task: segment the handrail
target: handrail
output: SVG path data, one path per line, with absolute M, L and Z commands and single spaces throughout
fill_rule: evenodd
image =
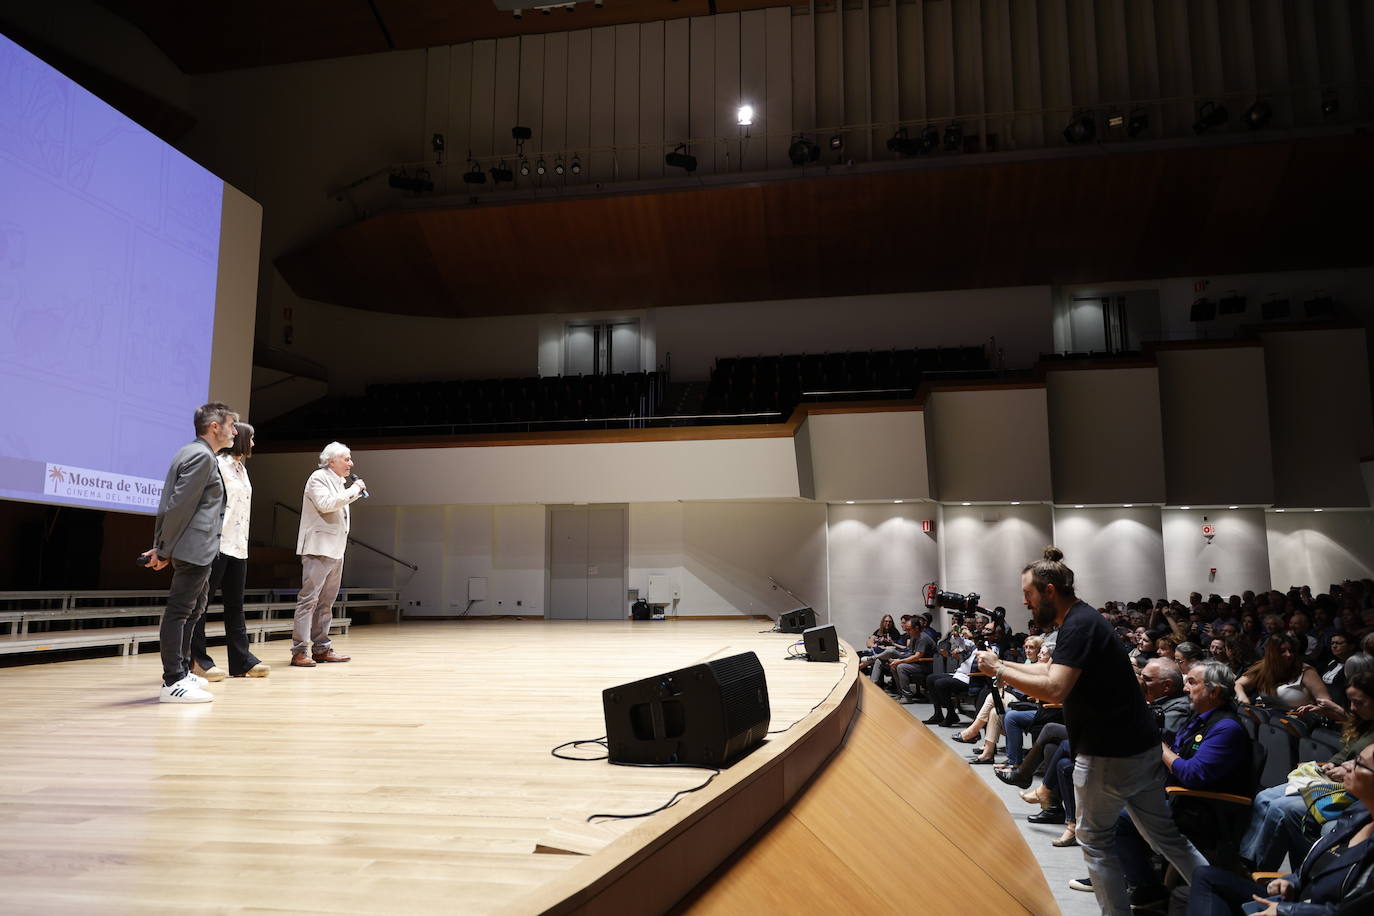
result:
M 349 535 L 346 540 L 351 544 L 356 544 L 410 569 L 417 572 L 419 567 Z M 275 500 L 272 508 L 281 508 L 300 516 L 300 510 Z

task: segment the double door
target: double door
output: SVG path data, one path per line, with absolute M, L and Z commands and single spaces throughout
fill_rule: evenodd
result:
M 547 614 L 550 619 L 577 620 L 619 620 L 627 617 L 626 584 L 626 545 L 627 511 L 624 505 L 549 507 L 550 589 Z

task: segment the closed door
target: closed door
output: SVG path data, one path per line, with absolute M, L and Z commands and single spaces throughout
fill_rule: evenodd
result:
M 550 589 L 548 615 L 551 619 L 623 619 L 627 616 L 626 593 L 626 506 L 611 506 L 550 508 Z

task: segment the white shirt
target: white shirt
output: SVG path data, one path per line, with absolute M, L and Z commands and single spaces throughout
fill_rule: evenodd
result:
M 245 560 L 248 556 L 249 521 L 251 509 L 252 486 L 243 462 L 229 455 L 218 455 L 217 459 L 226 494 L 226 505 L 219 551 L 228 556 Z

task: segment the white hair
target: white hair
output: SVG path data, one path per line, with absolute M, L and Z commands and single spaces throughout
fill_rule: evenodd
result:
M 339 456 L 351 454 L 351 450 L 345 445 L 339 442 L 335 441 L 325 446 L 319 456 L 318 465 L 321 468 L 328 466 L 329 462 Z

